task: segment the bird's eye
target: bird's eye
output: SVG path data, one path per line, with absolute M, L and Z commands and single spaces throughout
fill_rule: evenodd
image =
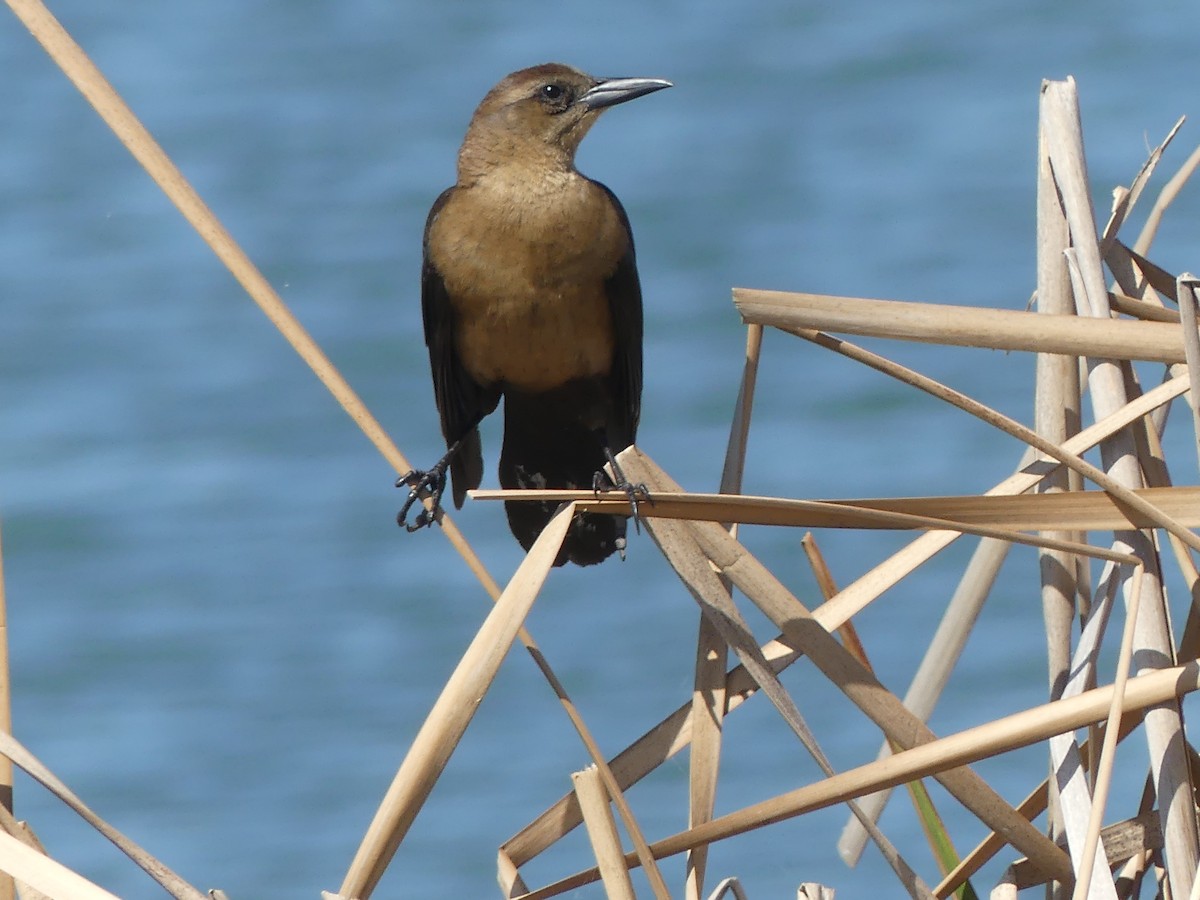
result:
M 572 102 L 572 95 L 570 89 L 562 84 L 553 82 L 541 85 L 537 93 L 538 98 L 545 106 L 550 113 L 557 114 L 566 110 Z

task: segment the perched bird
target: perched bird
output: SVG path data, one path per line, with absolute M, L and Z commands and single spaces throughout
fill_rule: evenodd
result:
M 425 225 L 422 279 L 422 311 L 435 395 L 448 452 L 430 470 L 410 472 L 396 483 L 412 488 L 397 520 L 411 531 L 434 522 L 450 468 L 455 507 L 482 481 L 482 451 L 478 424 L 504 399 L 504 434 L 498 475 L 503 488 L 623 489 L 636 504 L 637 492 L 618 471 L 615 485 L 602 473 L 603 465 L 636 439 L 642 383 L 642 301 L 630 226 L 624 209 L 611 190 L 576 171 L 574 158 L 581 141 L 604 109 L 672 85 L 654 78 L 596 78 L 563 64 L 545 64 L 514 72 L 493 88 L 476 109 L 458 156 L 457 183 L 437 197 Z M 556 563 L 595 564 L 625 547 L 625 518 L 593 514 L 577 516 Z M 506 510 L 511 530 L 524 548 L 530 547 L 555 511 L 556 504 L 508 501 Z M 431 493 L 433 511 L 422 509 L 411 526 L 404 520 L 423 490 Z

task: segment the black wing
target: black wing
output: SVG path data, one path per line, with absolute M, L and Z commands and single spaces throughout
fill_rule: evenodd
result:
M 637 268 L 632 230 L 625 210 L 613 192 L 598 182 L 593 182 L 606 193 L 622 221 L 628 238 L 628 249 L 605 284 L 613 319 L 614 333 L 614 363 L 611 378 L 613 393 L 612 421 L 609 428 L 609 442 L 614 452 L 618 452 L 635 441 L 639 421 L 642 385 L 643 321 L 642 297 Z
M 421 285 L 422 311 L 425 339 L 429 354 L 435 399 L 447 448 L 460 439 L 463 443 L 450 465 L 455 507 L 461 507 L 467 490 L 478 487 L 482 478 L 482 455 L 477 423 L 496 406 L 495 398 L 489 405 L 485 392 L 469 375 L 459 360 L 454 337 L 454 310 L 442 277 L 431 260 L 428 246 L 430 227 L 455 190 L 450 187 L 438 197 L 430 211 L 425 228 Z

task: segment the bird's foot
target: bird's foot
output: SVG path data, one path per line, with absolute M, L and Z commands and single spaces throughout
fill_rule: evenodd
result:
M 410 491 L 401 509 L 397 515 L 397 524 L 411 533 L 431 525 L 436 520 L 441 509 L 441 500 L 446 484 L 446 467 L 439 464 L 426 471 L 413 470 L 397 479 L 396 488 L 409 487 Z M 428 509 L 423 506 L 411 525 L 406 520 L 410 509 L 416 504 L 421 504 L 423 494 L 427 494 L 432 500 L 432 505 Z
M 636 533 L 640 534 L 640 520 L 639 503 L 647 502 L 654 506 L 653 497 L 644 483 L 631 483 L 625 476 L 611 451 L 605 450 L 614 477 L 611 481 L 602 471 L 596 472 L 593 478 L 593 491 L 598 496 L 601 492 L 620 491 L 625 494 L 630 504 Z M 624 547 L 619 547 L 622 553 L 624 559 Z

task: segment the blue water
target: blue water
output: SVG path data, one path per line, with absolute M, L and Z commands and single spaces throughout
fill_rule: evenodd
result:
M 689 489 L 716 487 L 745 337 L 729 298 L 732 285 L 1022 308 L 1033 288 L 1035 127 L 1040 80 L 1076 75 L 1099 216 L 1179 116 L 1200 113 L 1191 58 L 1192 4 L 936 2 L 575 4 L 266 3 L 118 4 L 62 0 L 53 6 L 415 463 L 441 453 L 420 324 L 417 279 L 421 228 L 430 202 L 453 179 L 455 151 L 475 102 L 507 71 L 555 58 L 601 74 L 668 76 L 677 87 L 610 113 L 586 140 L 578 164 L 621 196 L 635 226 L 647 312 L 642 446 Z M 397 531 L 395 476 L 15 19 L 0 17 L 0 496 L 17 736 L 102 814 L 200 887 L 222 887 L 234 898 L 298 897 L 336 888 L 405 748 L 488 608 L 486 597 L 439 534 Z M 807 497 L 981 491 L 1012 470 L 1021 448 L 960 414 L 816 348 L 769 333 L 745 488 Z M 494 897 L 494 848 L 564 792 L 586 755 L 528 659 L 514 652 L 396 858 L 378 896 Z M 688 696 L 696 608 L 644 536 L 624 563 L 554 573 L 528 624 L 607 752 L 616 752 Z M 1017 549 L 933 725 L 945 733 L 1039 702 L 1045 694 L 1033 552 Z M 825 881 L 846 896 L 897 895 L 892 877 L 871 849 L 855 871 L 840 865 L 832 846 L 845 814 L 835 809 L 718 846 L 709 875 L 740 875 L 752 898 L 789 896 L 801 880 Z M 902 694 L 970 548 L 954 548 L 862 615 L 862 634 L 885 683 Z M 814 780 L 819 773 L 763 701 L 731 717 L 719 807 L 722 812 Z M 1033 360 L 1025 355 L 874 345 L 1026 421 L 1030 418 Z M 29 781 L 19 781 L 16 802 L 54 855 L 123 896 L 153 896 L 146 878 Z M 879 736 L 804 663 L 787 680 L 839 769 L 873 757 Z M 647 834 L 656 838 L 684 827 L 684 756 L 629 794 Z M 473 503 L 456 519 L 501 582 L 521 559 L 498 506 Z M 831 533 L 819 537 L 837 578 L 845 583 L 904 542 L 900 536 Z M 748 529 L 745 539 L 812 606 L 817 600 L 792 533 Z M 1178 199 L 1155 246 L 1162 266 L 1192 269 L 1198 188 Z M 1021 798 L 1044 767 L 1033 750 L 978 767 L 1011 801 Z M 937 880 L 910 812 L 897 802 L 883 825 L 929 880 Z M 570 872 L 586 859 L 582 834 L 529 868 L 531 883 Z M 963 849 L 983 831 L 949 799 L 943 809 Z M 1163 164 L 1171 172 L 1199 140 L 1190 124 Z M 1179 454 L 1178 480 L 1194 480 L 1191 457 Z M 484 436 L 493 461 L 500 435 L 492 425 Z M 671 885 L 682 884 L 677 859 L 664 866 Z

